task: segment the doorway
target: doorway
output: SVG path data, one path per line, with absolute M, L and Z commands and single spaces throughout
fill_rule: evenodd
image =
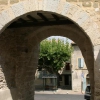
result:
M 64 75 L 64 78 L 65 82 L 64 82 L 67 89 L 71 89 L 71 74 L 68 74 Z

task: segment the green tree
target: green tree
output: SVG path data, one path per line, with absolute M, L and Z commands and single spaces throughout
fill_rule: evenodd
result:
M 43 40 L 40 44 L 40 51 L 38 65 L 39 65 L 38 69 L 41 70 L 43 68 L 45 68 L 48 72 L 52 74 L 56 74 L 58 77 L 59 75 L 58 71 L 61 70 L 62 67 L 64 67 L 66 61 L 70 60 L 71 55 L 72 51 L 73 51 L 71 46 L 68 42 L 66 38 L 66 41 L 58 39 L 54 39 L 54 37 L 52 40 L 48 40 L 48 39 Z M 59 81 L 59 76 L 58 79 Z

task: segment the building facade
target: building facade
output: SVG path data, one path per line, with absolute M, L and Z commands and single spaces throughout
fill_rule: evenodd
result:
M 74 50 L 72 54 L 71 61 L 71 65 L 72 71 L 71 69 L 72 75 L 72 89 L 75 91 L 85 91 L 86 85 L 89 84 L 90 84 L 89 81 L 89 73 L 86 66 L 85 61 L 82 54 L 80 49 L 77 45 L 76 43 L 72 43 L 73 48 Z

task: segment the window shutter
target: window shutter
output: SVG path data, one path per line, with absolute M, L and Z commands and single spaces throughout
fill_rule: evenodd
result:
M 84 59 L 82 58 L 78 58 L 78 66 L 79 68 L 83 68 L 84 66 Z
M 84 61 L 82 57 L 81 59 L 81 68 L 85 67 L 84 66 Z
M 78 58 L 78 67 L 81 68 L 81 58 Z

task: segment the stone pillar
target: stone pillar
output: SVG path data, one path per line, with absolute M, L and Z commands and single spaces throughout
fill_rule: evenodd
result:
M 25 45 L 24 47 L 20 46 L 19 48 L 20 52 L 19 50 L 20 57 L 19 55 L 17 59 L 16 74 L 16 86 L 18 90 L 18 100 L 34 100 L 34 86 L 35 72 L 38 65 L 38 53 L 39 55 L 38 51 L 39 47 L 38 49 L 38 45 L 31 47 Z
M 15 30 L 6 30 L 0 37 L 0 69 L 3 70 L 2 74 L 5 84 L 2 82 L 0 82 L 0 85 L 5 86 L 3 87 L 7 89 L 5 91 L 2 87 L 2 89 L 0 89 L 0 100 L 34 100 L 34 81 L 36 68 L 38 64 L 38 55 L 39 47 L 37 43 L 32 40 L 36 40 L 34 39 L 28 39 L 24 33 L 25 32 L 19 32 Z M 0 73 L 1 74 L 1 71 Z M 1 75 L 0 76 L 1 78 Z M 1 91 L 2 90 L 4 91 Z
M 27 46 L 27 44 L 23 45 L 21 45 L 17 47 L 17 52 L 14 52 L 15 56 L 15 60 L 14 58 L 13 60 L 11 56 L 6 57 L 8 56 L 3 56 L 2 61 L 3 59 L 2 64 L 2 69 L 5 77 L 4 78 L 6 82 L 4 86 L 4 88 L 9 89 L 9 93 L 6 90 L 5 92 L 3 96 L 4 96 L 6 92 L 9 94 L 7 97 L 6 99 L 4 97 L 2 100 L 6 100 L 7 98 L 10 98 L 10 100 L 34 100 L 34 84 L 35 72 L 38 65 L 38 56 L 39 52 L 38 54 L 39 49 L 38 45 L 35 45 L 32 47 Z M 5 55 L 7 55 L 6 52 Z
M 93 52 L 91 51 L 87 51 L 87 59 L 86 60 L 87 64 L 87 68 L 89 72 L 89 78 L 90 76 L 89 80 L 90 78 L 91 91 L 91 100 L 94 100 L 94 65 Z
M 16 83 L 15 79 L 16 75 L 16 68 L 14 59 L 9 55 L 10 54 L 5 52 L 4 55 L 2 51 L 2 54 L 0 56 L 0 100 L 8 100 L 6 99 L 13 100 L 18 100 L 17 96 L 18 98 L 18 93 L 16 87 Z
M 94 74 L 95 78 L 94 87 L 94 93 L 95 91 L 94 96 L 94 100 L 100 100 L 100 45 L 98 45 L 94 47 L 94 61 L 95 59 L 94 64 Z
M 88 51 L 82 51 L 83 56 L 88 70 L 89 72 L 89 78 L 90 76 L 89 80 L 90 78 L 91 91 L 91 100 L 94 100 L 94 64 L 93 51 L 92 50 L 90 51 L 86 50 Z

